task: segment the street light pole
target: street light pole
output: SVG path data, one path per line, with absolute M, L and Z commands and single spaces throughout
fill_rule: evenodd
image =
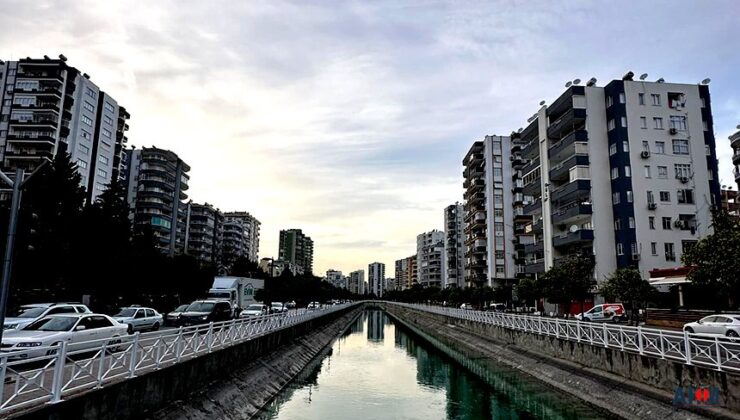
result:
M 3 332 L 8 298 L 10 279 L 11 274 L 17 225 L 18 214 L 22 193 L 21 188 L 23 183 L 24 173 L 24 169 L 17 167 L 14 181 L 9 179 L 4 173 L 0 172 L 0 178 L 13 188 L 12 193 L 9 221 L 6 242 L 2 273 L 0 296 L 0 341 L 1 343 Z

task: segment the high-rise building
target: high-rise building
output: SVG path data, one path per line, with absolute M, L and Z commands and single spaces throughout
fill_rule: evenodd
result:
M 211 205 L 207 203 L 201 204 L 191 202 L 187 204 L 186 217 L 185 252 L 190 255 L 194 256 L 197 260 L 203 264 L 218 264 L 221 256 L 221 252 L 223 237 L 223 214 Z
M 739 130 L 737 131 L 729 137 L 733 151 L 733 156 L 732 160 L 733 164 L 733 172 L 738 189 L 740 192 L 740 126 L 738 126 Z
M 158 248 L 169 255 L 184 252 L 186 225 L 187 205 L 182 201 L 188 198 L 186 192 L 188 185 L 190 167 L 171 151 L 154 147 L 139 149 L 125 149 L 127 166 L 126 171 L 128 182 L 128 200 L 132 213 L 134 229 L 141 230 L 145 228 L 151 228 Z
M 246 258 L 250 261 L 254 262 L 258 262 L 258 258 L 261 222 L 247 212 L 239 211 L 237 212 L 228 212 L 224 213 L 223 243 L 223 263 L 226 267 L 230 267 L 237 258 Z
M 313 262 L 313 242 L 311 238 L 303 234 L 301 229 L 280 230 L 279 247 L 279 259 L 288 261 L 299 266 L 308 274 L 312 274 Z
M 513 203 L 517 230 L 519 273 L 531 276 L 543 272 L 570 254 L 584 254 L 595 259 L 595 277 L 599 282 L 621 267 L 637 267 L 646 279 L 650 270 L 679 266 L 682 253 L 704 235 L 711 233 L 710 210 L 721 202 L 709 91 L 706 85 L 634 81 L 631 71 L 621 80 L 615 80 L 602 87 L 597 87 L 594 79 L 585 86 L 572 85 L 549 106 L 543 105 L 529 121 L 529 125 L 518 133 L 511 147 L 516 192 Z
M 512 164 L 510 157 L 510 138 L 505 136 L 485 136 L 484 140 L 475 142 L 463 160 L 464 169 L 465 227 L 465 285 L 482 285 L 495 286 L 514 279 L 515 271 L 513 260 L 514 251 L 512 243 L 513 235 L 512 229 L 513 217 L 510 205 L 513 199 Z
M 365 275 L 364 270 L 358 270 L 350 273 L 349 278 L 349 291 L 356 294 L 362 295 L 366 294 L 365 281 Z
M 59 151 L 69 153 L 81 176 L 81 184 L 86 188 L 88 201 L 93 201 L 120 171 L 122 149 L 127 140 L 124 134 L 128 127 L 129 114 L 109 95 L 92 82 L 88 75 L 68 65 L 64 56 L 60 55 L 58 60 L 46 57 L 39 59 L 26 58 L 15 61 L 0 61 L 0 157 L 3 172 L 12 172 L 18 167 L 30 172 L 37 167 L 42 159 L 53 159 Z
M 418 283 L 425 287 L 442 287 L 443 267 L 445 267 L 445 249 L 444 245 L 445 237 L 445 233 L 435 229 L 429 232 L 422 233 L 417 236 L 417 259 Z
M 463 205 L 459 203 L 454 204 L 446 207 L 444 214 L 445 230 L 445 266 L 443 270 L 443 287 L 465 287 L 464 274 L 465 246 L 464 225 L 464 209 Z
M 375 262 L 368 265 L 368 276 L 369 294 L 372 294 L 381 299 L 385 291 L 385 264 L 377 262 Z
M 328 269 L 326 273 L 324 280 L 336 287 L 341 288 L 348 288 L 346 282 L 346 278 L 341 271 L 336 270 L 332 269 Z

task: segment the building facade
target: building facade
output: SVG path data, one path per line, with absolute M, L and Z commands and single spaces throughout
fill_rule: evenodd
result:
M 445 267 L 445 233 L 436 229 L 429 232 L 422 233 L 417 236 L 417 261 L 418 283 L 425 287 L 442 287 L 443 267 Z
M 228 268 L 238 258 L 246 258 L 250 261 L 254 262 L 258 262 L 258 258 L 261 222 L 248 212 L 239 211 L 237 212 L 228 212 L 224 213 L 223 243 L 222 257 L 223 263 Z
M 368 293 L 372 294 L 381 299 L 385 291 L 385 264 L 377 262 L 375 262 L 368 265 L 368 284 L 369 288 Z
M 362 295 L 366 294 L 366 288 L 365 275 L 364 270 L 357 270 L 350 273 L 349 278 L 349 291 L 356 294 Z
M 464 272 L 465 250 L 464 219 L 464 206 L 458 202 L 445 208 L 444 214 L 445 232 L 444 253 L 445 251 L 445 265 L 443 271 L 443 279 L 442 283 L 443 287 L 465 287 Z
M 740 126 L 738 126 L 738 131 L 733 134 L 729 137 L 733 151 L 733 155 L 732 159 L 733 165 L 733 173 L 737 186 L 739 192 L 740 190 Z
M 296 265 L 292 263 L 269 257 L 261 258 L 258 265 L 260 269 L 271 277 L 280 277 L 286 270 L 295 276 L 304 274 L 303 273 L 302 269 Z
M 184 251 L 186 227 L 187 204 L 182 202 L 188 198 L 187 193 L 190 167 L 171 151 L 153 147 L 138 149 L 127 149 L 123 152 L 126 154 L 128 187 L 128 201 L 130 206 L 135 230 L 151 229 L 158 249 L 171 256 Z
M 194 256 L 201 264 L 209 264 L 218 265 L 221 256 L 223 237 L 223 228 L 224 218 L 222 213 L 218 209 L 207 203 L 201 204 L 191 202 L 187 204 L 185 242 L 185 252 L 190 255 Z
M 336 270 L 332 269 L 328 269 L 325 274 L 324 280 L 331 284 L 335 287 L 344 289 L 348 288 L 347 282 L 346 278 L 341 271 Z
M 297 265 L 307 274 L 311 274 L 313 266 L 313 240 L 309 237 L 303 234 L 301 229 L 280 230 L 279 245 L 279 257 L 281 260 L 288 261 Z
M 129 114 L 116 100 L 93 83 L 88 75 L 68 65 L 65 57 L 60 55 L 59 59 L 44 58 L 38 59 L 27 58 L 16 61 L 0 61 L 0 139 L 0 161 L 3 172 L 14 172 L 16 168 L 22 168 L 29 172 L 36 168 L 43 159 L 52 159 L 60 152 L 68 153 L 81 176 L 81 185 L 86 188 L 88 202 L 92 202 L 120 172 L 123 146 L 127 141 L 125 133 L 128 129 Z
M 492 287 L 513 280 L 517 274 L 513 259 L 514 254 L 513 243 L 513 213 L 509 203 L 515 201 L 514 192 L 515 186 L 512 177 L 514 160 L 510 154 L 510 137 L 493 135 L 474 143 L 464 159 L 464 188 L 465 280 L 466 285 L 487 285 Z
M 570 254 L 583 254 L 595 259 L 595 278 L 600 282 L 620 267 L 637 267 L 646 279 L 650 270 L 679 266 L 682 253 L 700 238 L 711 233 L 711 209 L 721 201 L 708 85 L 636 81 L 629 72 L 622 80 L 615 80 L 602 87 L 596 87 L 594 78 L 585 86 L 572 85 L 549 106 L 543 105 L 524 129 L 517 133 L 511 147 L 515 187 L 522 192 L 513 199 L 517 248 L 516 260 L 520 276 L 537 276 Z

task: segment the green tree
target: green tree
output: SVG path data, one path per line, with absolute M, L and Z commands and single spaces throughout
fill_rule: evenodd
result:
M 556 266 L 553 267 L 541 276 L 537 283 L 542 292 L 543 296 L 547 298 L 550 302 L 559 304 L 564 307 L 565 314 L 570 314 L 570 304 L 573 300 L 579 302 L 581 307 L 581 314 L 584 310 L 584 303 L 586 299 L 592 296 L 591 290 L 596 283 L 593 278 L 593 273 L 594 263 L 592 259 L 586 256 L 575 254 L 567 257 Z
M 712 222 L 713 233 L 701 239 L 692 247 L 685 251 L 682 257 L 683 264 L 692 268 L 688 275 L 688 279 L 695 285 L 703 286 L 716 290 L 718 298 L 727 300 L 730 307 L 734 308 L 740 300 L 740 252 L 740 222 L 737 218 L 733 218 L 722 208 L 714 212 Z
M 520 302 L 524 302 L 530 306 L 537 306 L 537 300 L 543 295 L 536 280 L 532 278 L 522 278 L 516 286 L 516 293 L 518 298 Z
M 656 291 L 647 280 L 643 279 L 639 271 L 634 268 L 620 268 L 613 273 L 606 281 L 601 284 L 599 290 L 608 300 L 616 299 L 629 305 L 631 311 L 630 324 L 633 320 L 636 326 L 639 321 L 639 308 L 644 307 Z

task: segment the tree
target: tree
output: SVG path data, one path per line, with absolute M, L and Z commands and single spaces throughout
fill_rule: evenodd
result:
M 725 297 L 730 307 L 734 307 L 740 300 L 740 257 L 740 220 L 731 217 L 723 208 L 713 211 L 712 223 L 713 233 L 701 239 L 692 247 L 685 251 L 682 257 L 683 264 L 692 267 L 687 277 L 694 285 L 703 286 L 717 291 L 717 297 Z
M 516 293 L 518 298 L 520 302 L 524 302 L 532 306 L 537 306 L 536 302 L 542 295 L 541 291 L 538 284 L 536 280 L 532 278 L 521 278 L 516 288 Z
M 639 321 L 639 308 L 644 306 L 655 292 L 655 289 L 651 286 L 647 280 L 643 279 L 639 271 L 634 268 L 620 268 L 613 273 L 606 281 L 602 283 L 599 290 L 608 300 L 617 299 L 622 302 L 628 303 L 631 311 L 630 323 L 634 320 L 636 326 Z
M 592 259 L 583 255 L 577 254 L 566 257 L 559 265 L 553 267 L 541 276 L 538 281 L 538 285 L 544 296 L 551 302 L 563 305 L 566 314 L 570 314 L 570 302 L 574 301 L 580 302 L 581 310 L 583 314 L 585 300 L 592 295 L 591 290 L 596 283 L 593 278 L 593 273 L 594 263 Z

